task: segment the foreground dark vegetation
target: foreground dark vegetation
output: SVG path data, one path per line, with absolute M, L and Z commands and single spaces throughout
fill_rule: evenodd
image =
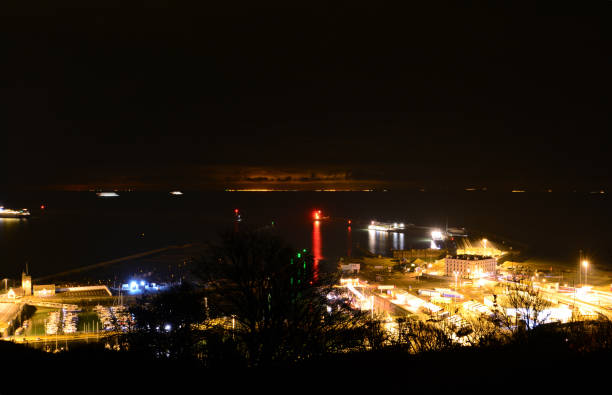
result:
M 538 315 L 546 306 L 537 293 L 519 288 L 510 291 L 507 302 L 530 307 L 521 325 L 513 326 L 506 321 L 509 317 L 498 316 L 472 321 L 469 330 L 445 327 L 437 323 L 398 319 L 398 334 L 389 336 L 382 320 L 352 309 L 349 304 L 332 286 L 337 280 L 336 274 L 313 273 L 312 258 L 304 251 L 295 251 L 275 235 L 265 232 L 227 233 L 200 263 L 192 281 L 158 295 L 141 299 L 132 309 L 137 325 L 126 333 L 108 340 L 118 351 L 107 350 L 102 343 L 74 345 L 68 353 L 48 354 L 9 343 L 0 343 L 3 371 L 8 374 L 69 375 L 75 379 L 111 373 L 114 380 L 132 380 L 134 371 L 148 372 L 138 382 L 152 387 L 173 381 L 182 383 L 201 380 L 222 382 L 229 376 L 269 378 L 277 381 L 308 372 L 317 377 L 344 379 L 352 377 L 409 373 L 414 386 L 449 385 L 452 381 L 440 381 L 439 377 L 452 378 L 472 377 L 481 382 L 494 382 L 518 375 L 522 382 L 534 381 L 552 374 L 590 372 L 612 362 L 612 323 L 607 320 L 574 321 L 567 324 L 537 324 Z M 467 341 L 462 346 L 452 339 L 458 334 Z

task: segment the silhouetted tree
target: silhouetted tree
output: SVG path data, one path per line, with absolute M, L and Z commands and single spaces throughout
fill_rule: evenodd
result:
M 338 297 L 331 287 L 336 281 L 335 276 L 327 277 L 314 271 L 312 256 L 305 251 L 296 251 L 290 247 L 278 236 L 268 231 L 242 231 L 223 234 L 220 244 L 212 248 L 211 255 L 202 260 L 198 274 L 203 281 L 211 319 L 232 317 L 232 336 L 236 338 L 250 365 L 262 365 L 284 361 L 294 361 L 322 355 L 342 349 L 359 347 L 360 340 L 356 334 L 361 330 L 357 324 L 360 314 L 352 312 L 344 300 Z
M 441 351 L 451 349 L 456 346 L 451 336 L 452 331 L 440 324 L 413 319 L 407 319 L 404 328 L 404 337 L 407 341 L 408 349 L 411 353 L 416 353 L 437 351 Z
M 501 301 L 500 305 L 504 308 L 502 314 L 506 326 L 511 328 L 513 321 L 516 326 L 517 330 L 524 330 L 528 331 L 545 322 L 549 319 L 550 314 L 546 311 L 552 304 L 543 295 L 540 290 L 535 288 L 530 284 L 514 283 L 505 285 L 504 294 L 500 297 Z M 513 314 L 507 314 L 505 310 L 509 308 Z
M 182 284 L 154 296 L 147 296 L 139 300 L 138 304 L 130 308 L 130 312 L 135 316 L 135 326 L 124 338 L 127 342 L 131 351 L 147 354 L 153 357 L 158 358 L 177 360 L 198 360 L 201 353 L 202 342 L 205 337 L 202 323 L 205 319 L 205 313 L 202 292 L 184 281 Z

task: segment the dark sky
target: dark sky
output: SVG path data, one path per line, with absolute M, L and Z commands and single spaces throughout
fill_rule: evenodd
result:
M 594 2 L 586 8 L 512 7 L 450 6 L 443 2 L 430 2 L 430 8 L 370 8 L 374 2 L 335 8 L 310 4 L 279 7 L 274 4 L 211 6 L 199 1 L 41 1 L 3 3 L 0 24 L 0 116 L 3 185 L 9 188 L 85 189 L 96 186 L 149 188 L 298 187 L 329 187 L 452 188 L 468 186 L 588 189 L 610 187 L 607 133 L 611 130 L 612 55 L 612 2 Z

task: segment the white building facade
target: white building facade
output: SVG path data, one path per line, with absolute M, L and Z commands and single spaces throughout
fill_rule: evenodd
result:
M 445 268 L 446 276 L 453 277 L 457 276 L 458 278 L 471 279 L 495 275 L 497 259 L 489 256 L 471 255 L 457 255 L 445 258 Z

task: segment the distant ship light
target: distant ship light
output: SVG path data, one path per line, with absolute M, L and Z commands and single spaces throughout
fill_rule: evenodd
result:
M 98 192 L 97 195 L 99 197 L 115 197 L 120 196 L 115 192 Z

